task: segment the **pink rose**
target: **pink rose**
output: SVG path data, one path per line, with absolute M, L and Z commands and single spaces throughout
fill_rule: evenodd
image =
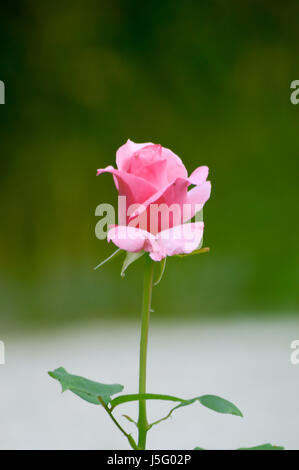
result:
M 158 145 L 150 143 L 137 144 L 129 140 L 118 149 L 116 156 L 117 170 L 110 166 L 104 169 L 99 169 L 97 174 L 108 172 L 112 174 L 121 200 L 125 200 L 125 206 L 119 203 L 119 221 L 120 225 L 110 228 L 107 237 L 108 241 L 112 240 L 115 245 L 124 250 L 131 252 L 148 251 L 152 260 L 159 261 L 167 256 L 192 252 L 199 246 L 203 233 L 203 222 L 185 223 L 200 211 L 210 196 L 211 184 L 207 181 L 208 167 L 204 166 L 199 167 L 188 177 L 187 171 L 180 158 L 170 150 Z M 190 185 L 195 186 L 188 191 Z

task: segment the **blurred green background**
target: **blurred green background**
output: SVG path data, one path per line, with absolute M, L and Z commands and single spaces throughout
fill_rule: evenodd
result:
M 299 106 L 290 104 L 290 82 L 298 78 L 298 2 L 235 1 L 185 2 L 175 0 L 142 2 L 127 1 L 43 2 L 22 0 L 2 5 L 0 39 L 1 77 L 6 86 L 6 104 L 0 108 L 1 171 L 0 175 L 1 237 L 0 297 L 1 301 L 1 328 L 48 325 L 99 318 L 138 318 L 141 300 L 142 260 L 129 270 L 124 281 L 119 277 L 120 258 L 96 272 L 92 268 L 113 251 L 113 246 L 95 238 L 95 207 L 102 202 L 116 202 L 116 193 L 110 174 L 96 178 L 96 169 L 114 163 L 116 149 L 129 138 L 137 142 L 153 141 L 170 148 L 182 158 L 189 172 L 202 163 L 209 166 L 213 190 L 204 212 L 206 227 L 204 245 L 212 247 L 209 254 L 183 260 L 170 258 L 164 280 L 154 292 L 155 318 L 233 315 L 289 314 L 298 312 L 299 251 L 298 234 Z

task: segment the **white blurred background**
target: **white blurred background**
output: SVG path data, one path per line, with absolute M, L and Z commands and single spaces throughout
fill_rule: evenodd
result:
M 148 372 L 148 392 L 171 394 L 188 398 L 204 394 L 216 394 L 235 403 L 244 414 L 244 418 L 219 414 L 207 409 L 196 403 L 175 412 L 172 418 L 153 428 L 148 435 L 148 449 L 191 449 L 197 446 L 209 449 L 231 449 L 270 442 L 291 449 L 299 449 L 298 423 L 299 419 L 299 366 L 290 364 L 291 341 L 299 338 L 299 320 L 284 318 L 272 320 L 229 321 L 222 323 L 199 323 L 168 325 L 153 322 L 150 330 Z M 124 393 L 137 393 L 139 328 L 136 324 L 109 324 L 105 323 L 86 328 L 69 329 L 31 335 L 1 337 L 6 346 L 6 364 L 0 367 L 0 449 L 128 449 L 127 441 L 113 424 L 102 408 L 84 402 L 68 391 L 61 395 L 60 384 L 49 377 L 46 372 L 63 365 L 68 372 L 106 383 L 122 383 L 125 387 Z M 173 404 L 149 401 L 148 414 L 151 421 L 164 416 Z M 122 412 L 137 418 L 137 402 L 118 407 L 117 413 L 123 426 L 135 433 L 134 425 L 121 418 Z

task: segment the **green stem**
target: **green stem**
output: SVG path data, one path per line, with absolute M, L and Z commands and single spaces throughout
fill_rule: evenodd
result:
M 139 394 L 146 394 L 146 373 L 147 353 L 148 335 L 152 294 L 153 280 L 154 262 L 148 257 L 146 257 L 146 262 L 144 278 L 143 299 L 141 326 L 140 353 L 139 376 Z M 138 441 L 138 448 L 141 450 L 145 450 L 146 446 L 146 439 L 148 430 L 148 426 L 146 410 L 146 400 L 139 400 L 139 409 L 138 428 L 139 432 Z
M 112 411 L 104 402 L 101 398 L 100 396 L 99 399 L 102 405 L 114 423 L 118 428 L 124 435 L 128 440 L 131 446 L 134 450 L 138 450 L 136 443 L 130 434 L 127 433 L 118 422 L 115 418 L 112 413 Z

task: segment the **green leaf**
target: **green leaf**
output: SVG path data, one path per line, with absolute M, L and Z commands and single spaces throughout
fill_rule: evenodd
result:
M 268 443 L 269 444 L 265 444 L 249 448 L 241 448 L 236 450 L 284 450 L 284 447 L 278 446 L 273 446 L 272 444 Z
M 100 401 L 98 397 L 102 397 L 101 398 L 106 405 L 111 401 L 111 396 L 115 394 L 119 393 L 123 390 L 123 386 L 119 384 L 113 384 L 109 385 L 96 382 L 90 380 L 79 376 L 69 374 L 63 367 L 57 369 L 52 372 L 48 372 L 51 377 L 59 381 L 62 387 L 62 392 L 69 390 L 84 400 L 94 404 L 100 405 Z
M 160 419 L 149 425 L 149 428 L 156 424 L 167 419 L 171 416 L 174 411 L 182 407 L 187 406 L 194 403 L 198 401 L 204 406 L 217 412 L 226 414 L 230 414 L 243 417 L 241 411 L 232 403 L 224 399 L 214 395 L 206 395 L 186 400 L 172 395 L 152 394 L 137 394 L 121 395 L 115 398 L 111 402 L 111 410 L 117 406 L 127 402 L 138 401 L 142 399 L 147 400 L 162 400 L 176 402 L 180 403 L 173 408 L 172 408 L 168 414 Z
M 157 279 L 154 283 L 154 286 L 157 286 L 159 284 L 163 277 L 166 265 L 166 257 L 163 259 L 158 263 L 159 267 L 159 273 Z
M 136 421 L 128 415 L 123 414 L 122 416 L 124 417 L 130 422 L 136 425 L 137 428 L 138 426 L 138 425 Z
M 136 253 L 128 252 L 127 252 L 122 268 L 121 273 L 121 277 L 124 277 L 126 269 L 134 262 L 136 261 L 146 253 L 143 251 L 141 251 Z
M 108 257 L 104 260 L 98 265 L 93 269 L 96 270 L 101 267 L 115 257 L 123 252 L 123 250 L 119 249 L 118 249 L 114 252 Z
M 117 406 L 122 404 L 128 402 L 143 400 L 162 400 L 180 402 L 184 401 L 183 399 L 173 396 L 169 395 L 155 394 L 145 393 L 147 394 L 135 394 L 121 395 L 113 399 L 110 404 L 111 404 L 111 409 L 113 409 Z
M 87 393 L 81 392 L 76 392 L 73 390 L 71 390 L 73 393 L 82 399 L 92 404 L 99 405 L 101 404 L 99 400 L 98 396 L 94 396 Z
M 232 403 L 220 397 L 213 395 L 205 395 L 198 398 L 198 399 L 202 405 L 217 412 L 225 414 L 230 414 L 238 416 L 243 417 L 243 415 L 239 409 Z
M 198 401 L 204 406 L 218 412 L 227 414 L 231 414 L 243 417 L 242 413 L 238 409 L 237 407 L 230 402 L 219 397 L 211 395 L 207 395 L 200 397 L 196 397 L 192 399 L 188 400 L 184 400 L 178 405 L 171 409 L 167 415 L 149 425 L 149 430 L 153 426 L 162 422 L 166 420 L 171 417 L 172 413 L 176 410 L 182 407 L 190 405 Z
M 274 446 L 270 444 L 264 444 L 259 446 L 248 448 L 241 448 L 236 450 L 284 450 L 284 447 L 276 446 Z M 196 450 L 205 450 L 205 449 L 198 447 L 197 447 L 193 449 Z
M 185 254 L 181 254 L 175 255 L 174 256 L 181 258 L 183 258 L 191 256 L 200 254 L 207 253 L 211 250 L 210 249 L 209 247 L 205 247 L 193 251 L 193 252 Z

